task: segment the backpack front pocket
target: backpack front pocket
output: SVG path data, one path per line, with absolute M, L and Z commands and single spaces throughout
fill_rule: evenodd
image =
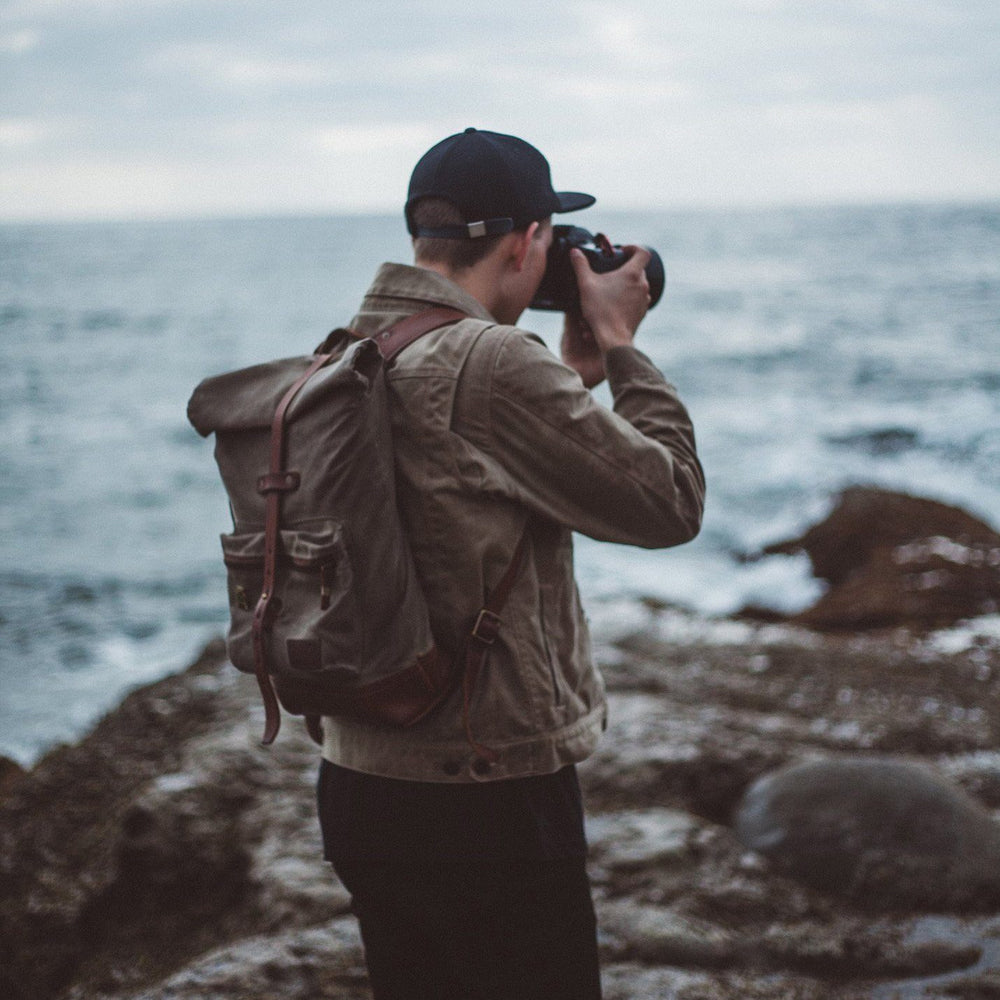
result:
M 311 525 L 309 530 L 291 529 L 281 530 L 274 588 L 266 632 L 267 666 L 271 674 L 302 678 L 339 677 L 348 682 L 356 677 L 364 658 L 352 566 L 342 526 L 333 521 Z M 264 533 L 224 534 L 221 539 L 227 571 L 231 624 L 226 646 L 231 660 L 238 669 L 254 673 L 252 627 L 254 612 L 263 588 Z
M 364 659 L 353 568 L 342 526 L 331 521 L 321 531 L 284 530 L 280 532 L 283 555 L 279 565 L 279 584 L 275 591 L 282 602 L 273 624 L 273 650 L 290 676 L 340 676 L 346 681 L 355 680 Z

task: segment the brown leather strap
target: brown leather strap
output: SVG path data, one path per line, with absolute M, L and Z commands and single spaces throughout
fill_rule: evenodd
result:
M 499 758 L 496 751 L 477 742 L 473 737 L 470 717 L 472 692 L 490 647 L 496 642 L 502 622 L 500 615 L 509 597 L 522 566 L 529 539 L 529 526 L 526 525 L 505 573 L 490 593 L 466 639 L 463 676 L 463 718 L 467 742 L 481 757 L 493 764 Z
M 424 335 L 442 326 L 467 318 L 467 314 L 455 309 L 443 307 L 437 307 L 411 315 L 372 337 L 386 362 L 391 362 L 405 348 Z
M 261 742 L 269 746 L 277 736 L 280 726 L 280 709 L 267 666 L 266 632 L 269 628 L 276 574 L 282 497 L 284 493 L 299 488 L 299 474 L 284 470 L 285 418 L 292 401 L 309 379 L 334 357 L 328 353 L 316 356 L 307 369 L 290 387 L 280 401 L 272 421 L 269 474 L 258 479 L 258 491 L 266 496 L 265 529 L 265 551 L 262 592 L 256 604 L 252 624 L 252 636 L 256 679 L 262 695 L 265 709 L 265 730 Z
M 269 629 L 276 576 L 281 519 L 281 502 L 284 494 L 296 490 L 300 481 L 298 472 L 284 469 L 286 416 L 291 403 L 310 378 L 333 358 L 333 354 L 324 353 L 316 355 L 306 370 L 283 395 L 272 420 L 270 441 L 269 472 L 258 480 L 257 490 L 266 497 L 265 524 L 265 553 L 262 591 L 255 607 L 252 628 L 255 674 L 265 707 L 265 728 L 261 743 L 272 744 L 280 729 L 280 708 L 268 667 L 266 634 Z M 402 350 L 427 333 L 444 325 L 466 318 L 466 314 L 458 310 L 441 307 L 427 310 L 409 316 L 373 337 L 386 362 L 393 360 Z M 310 732 L 315 737 L 314 726 L 310 726 Z

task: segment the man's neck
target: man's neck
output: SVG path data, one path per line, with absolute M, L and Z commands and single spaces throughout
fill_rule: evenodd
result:
M 494 273 L 494 268 L 490 267 L 488 260 L 472 267 L 455 270 L 437 262 L 427 262 L 416 260 L 415 266 L 438 273 L 457 285 L 474 298 L 499 322 L 512 325 L 516 323 L 520 313 L 510 316 L 511 310 L 505 306 L 501 276 Z

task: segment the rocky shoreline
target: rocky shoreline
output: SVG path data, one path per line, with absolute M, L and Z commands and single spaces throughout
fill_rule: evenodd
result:
M 1000 617 L 974 617 L 961 631 L 931 632 L 916 627 L 825 631 L 751 621 L 706 622 L 652 602 L 598 635 L 597 653 L 609 687 L 610 727 L 597 753 L 582 768 L 607 1000 L 817 999 L 1000 998 L 1000 826 Z M 254 681 L 236 674 L 217 641 L 186 671 L 134 692 L 77 745 L 55 749 L 28 773 L 6 772 L 0 778 L 0 994 L 13 1000 L 182 1000 L 261 997 L 295 1000 L 370 997 L 348 896 L 322 861 L 314 805 L 317 753 L 300 725 L 289 724 L 270 750 L 255 745 L 260 722 Z M 809 772 L 805 786 L 820 797 L 796 795 L 796 767 L 844 764 L 877 770 Z M 991 541 L 965 547 L 986 553 L 974 569 L 988 568 Z M 913 769 L 880 786 L 885 767 Z M 947 548 L 935 543 L 924 554 L 936 560 Z

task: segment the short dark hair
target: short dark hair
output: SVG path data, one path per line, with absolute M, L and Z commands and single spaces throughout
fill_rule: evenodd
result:
M 496 235 L 465 239 L 457 239 L 430 237 L 416 237 L 413 241 L 415 257 L 418 261 L 443 264 L 456 272 L 472 267 L 488 256 L 499 244 L 504 235 Z M 424 197 L 415 202 L 410 211 L 413 222 L 418 226 L 435 227 L 466 224 L 460 212 L 452 203 L 442 198 Z

